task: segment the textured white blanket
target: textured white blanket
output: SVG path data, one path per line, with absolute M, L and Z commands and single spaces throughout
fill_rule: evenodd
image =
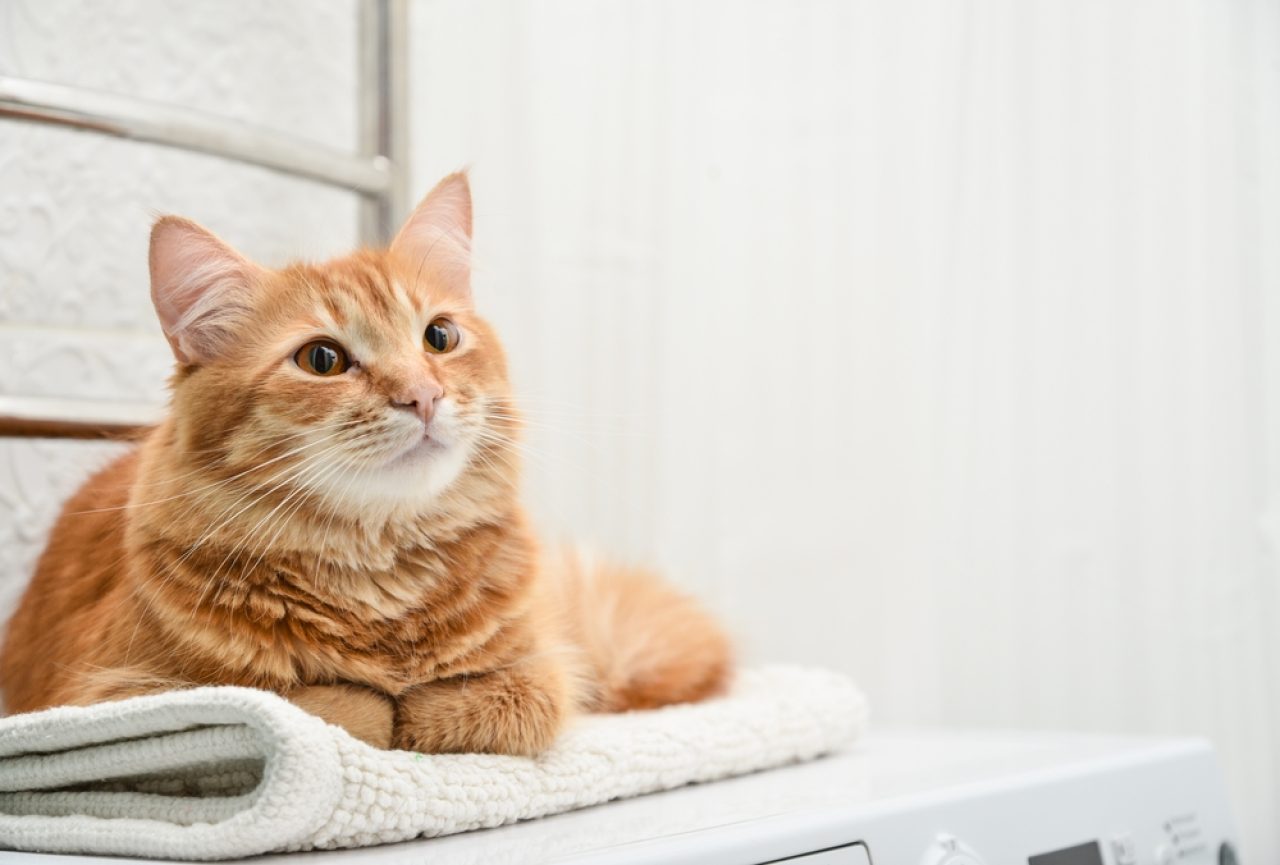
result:
M 0 848 L 212 860 L 279 851 L 363 846 L 495 826 L 697 782 L 713 780 L 811 758 L 847 746 L 865 727 L 867 712 L 862 694 L 844 677 L 822 670 L 773 667 L 741 671 L 730 694 L 705 703 L 618 715 L 580 717 L 551 750 L 536 759 L 480 755 L 424 755 L 373 749 L 268 692 L 237 688 L 202 688 L 85 707 L 65 707 L 0 720 Z

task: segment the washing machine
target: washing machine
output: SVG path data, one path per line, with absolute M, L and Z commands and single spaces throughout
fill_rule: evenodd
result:
M 512 863 L 598 863 L 602 865 L 755 865 L 783 862 L 793 865 L 1237 865 L 1236 838 L 1214 750 L 1204 741 L 1053 735 L 922 732 L 872 735 L 847 753 L 749 776 L 688 787 L 501 828 L 359 850 L 288 854 L 241 860 L 259 865 L 501 865 Z M 145 860 L 1 853 L 14 865 L 114 865 Z

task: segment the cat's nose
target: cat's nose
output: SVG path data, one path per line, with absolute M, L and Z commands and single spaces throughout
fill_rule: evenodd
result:
M 438 382 L 432 381 L 404 389 L 392 398 L 393 405 L 397 407 L 412 410 L 421 418 L 424 423 L 430 423 L 434 414 L 436 405 L 444 394 L 443 388 Z

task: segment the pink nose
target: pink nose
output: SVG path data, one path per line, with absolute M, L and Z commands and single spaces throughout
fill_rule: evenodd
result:
M 407 388 L 393 398 L 391 403 L 395 406 L 412 410 L 426 423 L 430 423 L 433 417 L 436 405 L 444 393 L 443 387 L 436 381 L 421 384 Z

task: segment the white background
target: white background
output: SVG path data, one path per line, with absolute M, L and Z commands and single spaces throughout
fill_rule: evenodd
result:
M 848 669 L 868 689 L 880 726 L 945 725 L 1208 734 L 1220 748 L 1251 863 L 1280 861 L 1280 593 L 1277 582 L 1280 509 L 1280 7 L 1260 0 L 926 2 L 559 0 L 534 4 L 448 0 L 413 7 L 413 186 L 422 192 L 447 170 L 472 165 L 477 202 L 478 301 L 502 326 L 531 416 L 529 502 L 552 537 L 576 537 L 626 558 L 657 562 L 731 621 L 748 659 L 801 660 Z M 320 135 L 335 106 L 336 136 L 351 139 L 352 60 L 341 3 L 294 40 L 290 76 L 248 75 L 258 106 L 231 71 L 251 57 L 266 65 L 296 19 L 262 20 L 236 4 L 236 51 L 189 80 L 219 82 L 205 107 L 270 123 L 273 107 L 307 105 L 299 132 Z M 223 187 L 170 166 L 183 209 L 264 258 L 335 252 L 352 240 L 349 204 L 324 211 L 303 184 L 230 208 Z M 194 41 L 192 52 L 157 53 L 123 89 L 181 99 L 169 70 L 204 50 L 219 56 L 224 4 L 189 4 L 181 17 L 151 3 L 115 4 L 104 27 L 139 31 L 131 50 L 148 55 L 151 30 Z M 110 211 L 135 238 L 77 258 L 109 268 L 121 291 L 143 295 L 145 204 L 127 196 Z M 0 121 L 0 209 L 12 206 L 11 182 L 31 174 L 28 134 Z M 35 539 L 52 495 L 75 480 L 65 471 L 11 505 Z M 118 144 L 75 162 L 89 179 L 109 170 L 158 174 Z M 31 254 L 22 232 L 0 225 L 0 261 Z M 35 470 L 26 444 L 8 446 L 9 477 Z M 48 210 L 51 225 L 92 193 L 76 187 Z M 62 45 L 69 35 L 57 28 L 7 45 Z M 84 3 L 12 3 L 6 9 L 80 9 Z M 65 267 L 52 248 L 32 271 Z M 283 208 L 309 215 L 310 224 L 272 217 Z M 23 187 L 38 197 L 56 171 Z M 323 87 L 293 68 L 305 59 Z

